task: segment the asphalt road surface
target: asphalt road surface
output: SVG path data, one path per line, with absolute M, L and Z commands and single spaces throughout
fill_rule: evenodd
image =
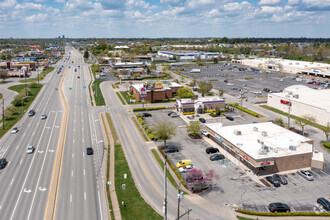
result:
M 19 129 L 18 133 L 12 135 L 10 131 L 0 139 L 0 157 L 4 157 L 8 160 L 8 164 L 4 169 L 0 170 L 0 218 L 9 220 L 16 219 L 43 219 L 45 208 L 47 201 L 49 188 L 55 155 L 63 112 L 61 101 L 57 88 L 61 79 L 53 72 L 48 75 L 44 82 L 44 86 L 29 109 L 35 109 L 36 113 L 34 117 L 28 117 L 26 113 L 20 121 L 16 125 Z M 36 148 L 33 154 L 27 154 L 27 145 L 32 145 Z M 47 113 L 47 119 L 41 121 L 41 114 Z
M 98 115 L 98 109 L 90 107 L 90 100 L 88 91 L 88 87 L 90 80 L 88 65 L 84 64 L 82 55 L 77 50 L 70 49 L 70 58 L 63 67 L 69 67 L 64 79 L 63 90 L 68 102 L 69 108 L 69 117 L 66 135 L 66 140 L 61 171 L 60 183 L 55 210 L 56 211 L 55 218 L 59 220 L 66 219 L 88 220 L 97 219 L 108 219 L 107 210 L 104 193 L 104 182 L 103 163 L 105 160 L 105 155 L 103 142 Z M 94 151 L 94 155 L 86 155 L 86 147 L 93 147 Z

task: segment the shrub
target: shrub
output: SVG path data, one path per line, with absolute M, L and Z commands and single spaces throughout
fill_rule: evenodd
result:
M 257 113 L 243 107 L 239 106 L 239 104 L 237 103 L 233 103 L 235 104 L 228 104 L 228 105 L 236 108 L 251 115 L 255 117 L 259 117 L 262 116 Z
M 218 115 L 214 112 L 211 112 L 210 115 L 212 117 L 216 117 Z
M 155 135 L 151 133 L 148 133 L 149 138 L 154 141 L 158 140 L 157 139 Z
M 189 115 L 194 114 L 194 112 L 184 112 L 183 115 Z
M 295 212 L 281 213 L 261 212 L 252 211 L 248 210 L 240 209 L 239 212 L 242 213 L 250 215 L 265 216 L 330 216 L 330 213 L 324 213 L 306 212 Z
M 167 108 L 165 107 L 149 107 L 147 108 L 135 108 L 134 107 L 133 112 L 138 111 L 154 110 L 165 109 Z
M 328 142 L 324 142 L 322 143 L 325 148 L 330 149 L 330 143 Z

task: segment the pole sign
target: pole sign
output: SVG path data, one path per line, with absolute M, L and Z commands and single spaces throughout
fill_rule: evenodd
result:
M 140 97 L 143 98 L 147 97 L 147 89 L 144 87 L 143 86 L 140 90 Z
M 95 73 L 95 77 L 96 79 L 100 79 L 100 73 L 96 72 L 98 73 Z

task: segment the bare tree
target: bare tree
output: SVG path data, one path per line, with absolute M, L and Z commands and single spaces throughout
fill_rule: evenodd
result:
M 327 143 L 329 139 L 330 129 L 330 122 L 329 124 L 328 122 L 326 127 L 322 127 L 321 129 L 324 133 L 326 137 L 326 141 Z
M 305 125 L 306 125 L 310 122 L 315 122 L 315 117 L 307 115 L 303 115 L 305 116 L 302 116 L 302 118 L 299 118 L 295 119 L 295 124 L 301 127 L 302 129 L 302 134 L 304 137 L 304 129 Z
M 224 91 L 221 87 L 219 90 L 218 88 L 219 97 L 222 97 L 224 93 Z
M 4 82 L 8 77 L 9 79 L 8 72 L 5 70 L 0 70 L 0 80 L 1 78 Z

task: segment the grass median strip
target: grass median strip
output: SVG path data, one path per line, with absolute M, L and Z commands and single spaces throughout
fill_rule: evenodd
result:
M 116 92 L 116 93 L 118 97 L 122 103 L 123 105 L 127 105 L 126 104 L 119 92 Z
M 118 201 L 120 205 L 120 209 L 121 215 L 123 219 L 163 219 L 149 204 L 144 201 L 136 187 L 133 179 L 121 145 L 119 143 L 119 139 L 116 131 L 110 116 L 107 112 L 106 115 L 115 143 L 114 147 L 115 147 L 115 184 Z M 124 206 L 122 205 L 122 201 L 124 202 Z M 125 173 L 127 178 L 124 177 Z
M 124 91 L 120 91 L 120 93 L 125 100 L 127 104 L 128 103 L 129 105 L 131 98 L 131 96 L 127 93 L 129 92 Z M 135 104 L 134 102 L 133 104 Z
M 149 140 L 145 133 L 141 127 L 139 123 L 136 118 L 137 117 L 132 116 L 131 118 L 134 123 L 138 129 L 142 136 L 146 142 L 149 141 Z
M 110 144 L 108 144 L 107 157 L 106 177 L 106 184 L 105 189 L 106 187 L 106 192 L 107 196 L 109 209 L 110 211 L 111 219 L 115 219 L 112 205 L 110 193 L 110 188 L 107 183 L 110 181 Z M 105 124 L 105 123 L 103 115 L 101 115 L 102 121 L 103 126 L 105 130 L 107 130 Z M 108 136 L 106 131 L 106 138 L 108 143 L 110 143 L 109 137 Z

